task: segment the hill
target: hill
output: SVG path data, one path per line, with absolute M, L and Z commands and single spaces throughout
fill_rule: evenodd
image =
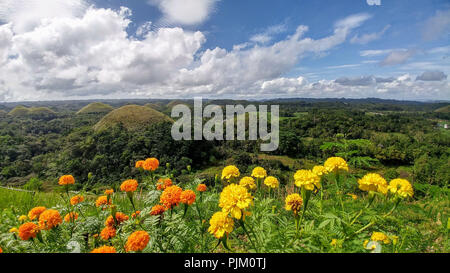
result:
M 98 102 L 94 102 L 87 105 L 81 109 L 76 113 L 77 115 L 82 114 L 93 114 L 104 113 L 108 113 L 114 109 L 113 107 L 107 104 Z
M 443 107 L 442 107 L 435 110 L 435 112 L 444 113 L 450 113 L 450 105 L 448 105 Z
M 109 128 L 113 126 L 121 123 L 125 128 L 132 131 L 141 129 L 151 124 L 158 123 L 166 121 L 169 122 L 173 122 L 173 120 L 164 114 L 149 107 L 142 106 L 136 105 L 127 105 L 114 110 L 109 113 L 98 122 L 94 127 L 96 131 Z

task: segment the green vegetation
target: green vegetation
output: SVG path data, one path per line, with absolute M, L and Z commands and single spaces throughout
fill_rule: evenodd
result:
M 76 114 L 93 114 L 104 113 L 108 113 L 114 109 L 113 107 L 107 104 L 102 103 L 98 102 L 94 102 L 96 103 L 91 103 L 87 105 L 78 111 Z

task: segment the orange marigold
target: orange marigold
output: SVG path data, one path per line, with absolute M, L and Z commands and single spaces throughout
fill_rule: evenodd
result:
M 169 178 L 161 178 L 158 180 L 157 189 L 158 190 L 163 190 L 167 188 L 168 187 L 172 186 L 173 184 L 172 180 Z
M 177 206 L 181 200 L 180 201 L 182 191 L 184 191 L 179 187 L 174 185 L 174 186 L 167 187 L 163 192 L 160 197 L 160 203 L 162 204 L 170 210 L 173 206 Z
M 111 195 L 115 192 L 114 191 L 113 189 L 109 189 L 105 190 L 104 194 L 107 195 Z
M 125 248 L 127 252 L 132 251 L 142 251 L 147 245 L 150 239 L 150 237 L 148 233 L 144 231 L 135 231 L 135 232 L 131 234 L 128 238 Z
M 116 253 L 116 249 L 112 246 L 101 246 L 101 247 L 93 249 L 91 252 L 92 253 Z
M 32 222 L 27 222 L 29 223 L 25 223 L 19 227 L 19 237 L 23 240 L 28 240 L 31 238 L 35 238 L 38 232 L 39 232 L 39 226 Z
M 180 196 L 180 202 L 185 204 L 190 205 L 194 203 L 196 198 L 196 194 L 191 190 L 186 190 L 182 192 Z
M 64 175 L 60 177 L 58 184 L 61 185 L 67 185 L 74 184 L 75 182 L 75 180 L 73 176 L 71 175 Z
M 116 222 L 117 220 L 117 225 L 119 225 L 123 222 L 128 220 L 129 218 L 127 215 L 121 212 L 116 212 L 115 216 Z M 116 226 L 116 223 L 112 215 L 111 215 L 109 216 L 108 216 L 106 221 L 105 222 L 105 226 L 112 227 Z
M 1 247 L 0 248 L 0 253 L 3 253 L 3 251 Z
M 144 160 L 140 160 L 135 163 L 135 168 L 143 168 L 143 166 L 145 162 Z
M 112 203 L 110 199 L 108 202 L 108 197 L 106 196 L 100 196 L 96 201 L 96 206 L 98 207 L 107 205 L 111 205 Z
M 132 192 L 136 191 L 137 187 L 138 187 L 138 183 L 137 181 L 133 179 L 130 179 L 125 181 L 121 184 L 120 189 L 122 191 L 128 192 Z
M 204 184 L 199 184 L 197 187 L 197 191 L 201 192 L 205 192 L 207 190 L 207 186 Z
M 78 215 L 79 217 L 78 213 L 74 212 L 69 212 L 71 213 L 66 214 L 64 218 L 64 221 L 67 222 L 73 222 L 78 219 Z
M 143 167 L 144 170 L 150 171 L 154 171 L 159 167 L 159 163 L 158 159 L 154 158 L 149 158 L 145 160 L 142 167 Z
M 140 215 L 141 211 L 137 211 L 133 213 L 132 213 L 131 217 L 134 218 L 135 218 Z
M 80 195 L 77 195 L 73 196 L 70 200 L 71 205 L 76 205 L 84 201 L 84 197 Z
M 150 215 L 160 215 L 164 213 L 166 209 L 163 205 L 157 205 L 153 206 L 151 210 Z
M 45 211 L 46 209 L 47 208 L 40 206 L 42 207 L 36 207 L 30 210 L 28 214 L 28 218 L 31 220 L 38 219 L 41 213 Z
M 102 239 L 106 241 L 107 240 L 116 236 L 116 229 L 112 227 L 107 226 L 101 231 L 100 235 Z
M 51 229 L 57 226 L 62 223 L 62 219 L 58 211 L 56 210 L 51 209 L 44 211 L 39 217 L 39 225 L 40 229 L 50 230 Z

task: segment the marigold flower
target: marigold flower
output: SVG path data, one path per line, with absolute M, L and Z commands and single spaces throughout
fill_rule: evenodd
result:
M 384 243 L 385 244 L 389 244 L 390 242 L 390 240 L 388 236 L 381 232 L 373 232 L 371 238 L 372 241 L 379 241 Z
M 3 251 L 1 247 L 0 248 L 0 253 L 3 253 Z
M 370 192 L 371 191 L 375 192 L 379 192 L 383 194 L 387 194 L 387 189 L 388 185 L 385 179 L 380 175 L 376 173 L 367 173 L 363 178 L 358 180 L 359 187 L 361 190 Z
M 241 219 L 243 210 L 247 209 L 252 203 L 253 198 L 246 188 L 242 186 L 235 184 L 230 184 L 224 188 L 220 195 L 219 205 L 222 209 L 223 212 L 232 214 L 230 215 L 237 219 Z
M 234 223 L 233 219 L 229 217 L 227 213 L 220 211 L 215 213 L 214 213 L 209 222 L 210 223 L 210 227 L 208 228 L 208 232 L 215 236 L 215 237 L 219 239 L 223 237 L 226 233 L 227 235 L 233 231 Z
M 100 206 L 111 205 L 112 203 L 110 199 L 108 202 L 108 197 L 106 196 L 100 196 L 96 201 L 96 207 L 102 207 Z
M 140 215 L 141 211 L 137 211 L 133 213 L 132 213 L 131 217 L 134 218 L 135 218 Z
M 78 219 L 78 215 L 79 217 L 78 213 L 74 212 L 69 212 L 71 213 L 66 214 L 64 218 L 64 221 L 70 223 L 68 222 L 73 222 Z
M 19 237 L 23 240 L 28 240 L 31 238 L 35 238 L 37 234 L 39 231 L 39 226 L 32 222 L 28 222 L 26 223 L 25 223 L 19 227 Z
M 265 178 L 267 175 L 267 173 L 265 169 L 261 167 L 255 167 L 252 172 L 251 176 L 252 176 L 256 178 Z
M 112 246 L 101 246 L 101 247 L 93 249 L 91 252 L 92 253 L 116 253 L 116 249 Z
M 47 208 L 40 206 L 42 207 L 36 207 L 30 210 L 28 214 L 28 218 L 31 220 L 38 219 L 41 213 L 45 211 L 46 209 Z
M 264 184 L 267 186 L 271 188 L 277 188 L 279 186 L 279 182 L 278 179 L 272 176 L 268 176 L 266 179 L 265 177 Z
M 12 228 L 8 231 L 11 233 L 17 233 L 20 231 L 15 227 Z
M 337 239 L 332 239 L 332 241 L 330 243 L 331 246 L 335 247 L 337 244 Z
M 108 189 L 106 190 L 105 190 L 104 194 L 108 196 L 108 195 L 112 195 L 114 192 L 114 190 L 112 189 Z
M 150 237 L 148 233 L 144 231 L 134 231 L 128 238 L 125 248 L 127 252 L 132 251 L 142 251 L 147 245 L 150 239 Z
M 145 162 L 144 160 L 140 160 L 135 163 L 135 168 L 143 168 L 143 166 Z
M 349 193 L 347 195 L 351 197 L 353 200 L 357 200 L 358 196 L 357 198 L 357 195 Z
M 169 178 L 160 178 L 158 181 L 157 186 L 157 190 L 163 190 L 167 188 L 168 187 L 172 186 L 173 184 L 172 180 Z
M 197 191 L 201 192 L 205 192 L 207 190 L 207 186 L 204 184 L 199 184 L 197 187 Z
M 73 196 L 70 200 L 71 205 L 76 205 L 84 201 L 84 197 L 80 195 L 77 195 Z
M 39 225 L 40 229 L 41 229 L 49 230 L 57 226 L 62 223 L 62 220 L 58 210 L 49 209 L 45 211 L 39 216 Z
M 240 175 L 239 169 L 235 166 L 234 165 L 230 165 L 228 166 L 227 166 L 223 169 L 221 178 L 223 179 L 221 180 L 230 180 L 230 179 L 239 177 Z
M 117 220 L 117 225 L 119 225 L 123 222 L 129 220 L 129 217 L 125 214 L 121 212 L 116 212 L 115 217 L 115 221 L 112 215 L 108 216 L 106 221 L 105 222 L 105 226 L 111 227 L 115 227 L 116 226 L 116 222 Z
M 160 197 L 160 203 L 162 204 L 169 209 L 173 207 L 178 205 L 181 200 L 181 194 L 183 190 L 179 187 L 175 185 L 173 186 L 167 187 L 163 192 Z
M 150 215 L 160 215 L 164 213 L 166 209 L 163 205 L 157 205 L 153 206 L 151 210 Z
M 409 181 L 405 179 L 398 178 L 396 179 L 391 180 L 388 186 L 388 190 L 393 194 L 394 194 L 403 198 L 409 197 L 413 197 L 414 193 L 413 187 Z
M 292 210 L 294 214 L 294 215 L 298 215 L 298 214 L 300 211 L 303 204 L 303 200 L 301 196 L 299 194 L 295 193 L 287 196 L 285 200 L 285 209 L 289 211 Z
M 247 176 L 245 176 L 240 180 L 239 185 L 245 187 L 250 190 L 256 189 L 255 179 L 254 181 L 253 177 Z
M 105 241 L 116 236 L 116 229 L 113 227 L 107 226 L 101 231 L 100 236 Z
M 159 163 L 158 159 L 154 158 L 149 158 L 145 160 L 142 167 L 143 167 L 144 170 L 150 171 L 154 171 L 159 167 Z
M 318 166 L 314 166 L 312 170 L 313 173 L 320 177 L 325 174 L 327 174 L 327 171 L 325 167 L 321 165 L 316 165 Z
M 75 182 L 75 180 L 73 176 L 71 175 L 64 175 L 60 177 L 58 184 L 61 185 L 67 185 L 74 184 Z
M 180 202 L 185 204 L 190 205 L 194 203 L 196 199 L 196 195 L 194 191 L 190 190 L 186 190 L 182 192 L 180 196 Z
M 295 185 L 298 187 L 303 187 L 307 190 L 312 191 L 316 189 L 314 188 L 320 189 L 321 185 L 320 184 L 320 177 L 314 173 L 310 170 L 298 170 L 294 175 Z
M 136 191 L 137 187 L 138 187 L 138 183 L 137 181 L 133 179 L 130 179 L 125 181 L 121 184 L 120 189 L 122 191 L 128 192 L 132 192 Z
M 19 221 L 23 222 L 27 220 L 29 218 L 25 215 L 21 215 L 18 219 Z
M 328 173 L 333 172 L 344 171 L 348 171 L 349 169 L 347 163 L 343 158 L 339 157 L 331 157 L 327 159 L 324 164 L 324 167 Z

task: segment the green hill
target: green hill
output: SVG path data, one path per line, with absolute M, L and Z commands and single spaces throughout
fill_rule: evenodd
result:
M 29 110 L 30 109 L 24 106 L 17 106 L 8 113 L 8 115 L 10 115 L 14 117 L 24 117 L 28 116 Z
M 7 116 L 8 113 L 6 111 L 2 110 L 0 110 L 0 117 L 4 117 Z
M 28 118 L 39 119 L 44 119 L 55 118 L 57 114 L 52 110 L 47 107 L 34 107 L 28 108 L 24 106 L 17 106 L 7 114 L 10 115 L 14 117 L 23 118 L 30 117 Z
M 148 107 L 149 107 L 155 110 L 159 111 L 163 111 L 165 107 L 163 105 L 155 103 L 148 103 L 143 106 Z
M 450 113 L 450 105 L 448 105 L 443 107 L 442 107 L 435 110 L 435 112 L 446 113 Z
M 108 113 L 114 109 L 113 107 L 107 104 L 102 103 L 98 102 L 94 102 L 87 105 L 78 111 L 76 114 L 91 114 L 104 113 Z
M 175 106 L 179 104 L 182 104 L 188 106 L 189 108 L 193 108 L 193 105 L 186 101 L 176 100 L 174 100 L 170 102 L 165 106 L 170 110 Z
M 94 127 L 96 131 L 109 128 L 113 126 L 121 123 L 125 128 L 132 131 L 141 129 L 151 124 L 158 123 L 166 121 L 173 122 L 173 120 L 164 114 L 149 107 L 142 106 L 136 105 L 127 105 L 112 111 L 102 118 Z

